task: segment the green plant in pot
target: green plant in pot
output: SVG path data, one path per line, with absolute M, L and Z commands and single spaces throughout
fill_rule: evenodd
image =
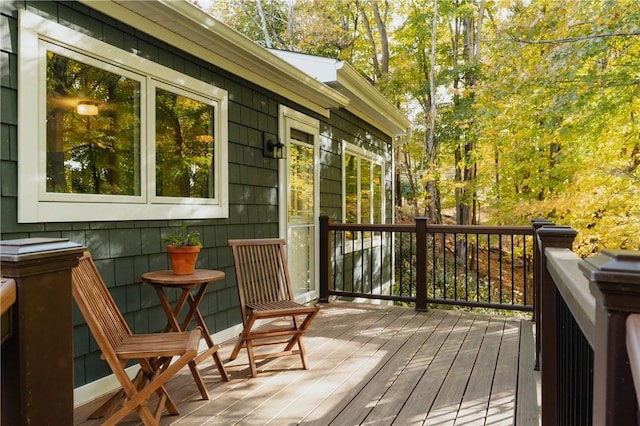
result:
M 202 245 L 198 232 L 188 230 L 186 223 L 183 223 L 178 232 L 172 233 L 162 239 L 167 245 L 167 250 L 174 275 L 188 275 L 194 273 L 196 261 Z

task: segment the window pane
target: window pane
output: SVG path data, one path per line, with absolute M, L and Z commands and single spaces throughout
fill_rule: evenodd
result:
M 125 195 L 140 195 L 140 82 L 69 58 L 49 51 L 47 55 L 47 122 L 46 129 L 47 151 L 47 176 L 46 187 L 48 192 L 65 193 Z
M 170 197 L 207 198 L 214 198 L 214 107 L 208 104 L 194 99 L 156 88 L 156 195 Z
M 347 223 L 358 223 L 358 199 L 357 176 L 357 169 L 358 161 L 357 157 L 349 153 L 345 153 L 345 183 L 346 189 L 345 198 L 346 210 L 345 214 Z
M 361 169 L 361 174 L 360 178 L 361 182 L 360 188 L 361 214 L 361 223 L 371 223 L 371 162 L 362 158 L 360 161 Z
M 312 224 L 314 220 L 313 215 L 313 185 L 314 179 L 313 158 L 313 146 L 304 144 L 291 143 L 289 151 L 290 161 L 290 173 L 289 204 L 288 208 L 289 212 L 289 222 L 292 224 Z
M 382 223 L 382 167 L 378 164 L 373 164 L 373 169 L 373 223 L 379 224 Z

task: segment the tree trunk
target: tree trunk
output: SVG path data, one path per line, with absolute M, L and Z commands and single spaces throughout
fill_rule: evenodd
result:
M 256 0 L 256 7 L 259 15 L 260 21 L 260 27 L 262 31 L 264 38 L 265 43 L 265 47 L 269 48 L 273 48 L 273 43 L 268 29 L 266 16 L 264 10 L 262 6 L 262 0 Z
M 388 4 L 385 0 L 385 20 L 383 20 L 380 14 L 379 6 L 377 1 L 373 1 L 373 8 L 374 16 L 376 23 L 380 36 L 380 45 L 381 53 L 380 62 L 380 77 L 383 77 L 387 75 L 389 71 L 389 49 L 388 36 L 385 21 L 386 23 L 386 13 L 388 9 Z
M 417 201 L 417 190 L 416 186 L 415 177 L 413 173 L 413 168 L 411 164 L 410 154 L 406 151 L 404 151 L 404 161 L 405 167 L 411 190 L 412 197 L 411 202 L 414 208 L 414 215 L 419 217 L 419 211 Z
M 437 149 L 435 137 L 436 117 L 437 113 L 436 106 L 436 92 L 435 79 L 437 39 L 438 1 L 434 0 L 433 12 L 432 31 L 431 37 L 432 41 L 430 56 L 429 79 L 430 88 L 428 121 L 427 126 L 429 130 L 426 143 L 427 147 L 428 159 L 426 189 L 428 200 L 428 212 L 427 216 L 430 223 L 442 223 L 441 214 L 438 172 L 438 164 Z
M 477 166 L 474 156 L 476 147 L 476 135 L 473 129 L 473 116 L 468 116 L 469 124 L 463 133 L 464 139 L 459 142 L 455 151 L 455 159 L 456 169 L 455 176 L 457 184 L 456 193 L 456 222 L 461 225 L 477 224 L 477 192 L 476 188 Z M 477 27 L 473 16 L 465 16 L 462 21 L 462 34 L 454 34 L 452 39 L 457 40 L 461 35 L 464 41 L 462 51 L 465 63 L 472 64 L 479 62 L 480 48 L 479 44 L 480 40 L 482 17 L 484 10 L 484 0 L 481 0 L 479 7 L 479 15 Z M 454 88 L 458 89 L 463 77 L 465 88 L 471 88 L 476 84 L 477 76 L 472 72 L 468 72 L 463 76 L 457 77 L 454 82 Z M 461 98 L 456 96 L 453 103 L 460 104 Z M 457 56 L 455 56 L 454 68 L 458 67 Z M 457 51 L 457 41 L 454 45 L 454 51 Z M 456 32 L 460 29 L 460 25 L 456 25 Z

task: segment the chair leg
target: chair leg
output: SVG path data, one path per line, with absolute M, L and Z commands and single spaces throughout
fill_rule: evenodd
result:
M 168 394 L 165 392 L 159 396 L 159 400 L 156 409 L 155 413 L 154 420 L 157 424 L 159 424 L 163 409 L 164 409 L 167 403 L 170 399 Z
M 140 405 L 137 409 L 138 414 L 145 426 L 156 426 L 158 425 L 158 421 L 154 415 L 150 412 L 146 404 L 142 405 Z
M 89 415 L 87 419 L 98 419 L 103 417 L 108 418 L 116 411 L 116 408 L 124 404 L 128 398 L 123 388 L 121 389 L 113 395 L 104 403 Z M 132 380 L 134 387 L 139 390 L 145 385 L 148 379 L 141 367 Z
M 205 386 L 203 382 L 202 376 L 197 368 L 195 361 L 192 361 L 188 364 L 191 371 L 201 395 L 204 400 L 209 400 L 210 398 L 208 391 Z
M 152 359 L 140 359 L 139 361 L 145 374 L 146 379 L 149 383 L 170 366 L 171 358 L 154 358 Z M 178 408 L 171 398 L 164 385 L 160 385 L 155 391 L 159 398 L 155 417 L 159 419 L 160 414 L 165 408 L 170 415 L 175 415 L 179 414 Z M 138 384 L 137 388 L 140 392 L 144 387 L 144 382 Z
M 164 386 L 160 386 L 156 392 L 159 398 L 163 401 L 162 408 L 166 409 L 170 415 L 178 415 L 179 411 L 177 407 L 169 394 Z
M 298 346 L 300 350 L 300 355 L 303 368 L 303 369 L 308 370 L 307 360 L 306 357 L 306 353 L 302 340 L 302 336 L 298 336 L 297 339 Z
M 230 377 L 225 368 L 219 353 L 217 349 L 213 354 L 213 358 L 215 362 L 222 380 L 227 382 L 230 381 Z
M 253 344 L 250 338 L 246 341 L 246 345 L 249 363 L 251 372 L 251 376 L 254 378 L 257 377 L 257 370 L 254 357 L 253 350 Z
M 251 314 L 245 322 L 243 318 L 243 330 L 239 337 L 239 338 L 230 357 L 231 361 L 236 359 L 242 347 L 247 345 L 250 339 L 249 339 L 251 332 L 256 320 L 254 316 Z
M 242 332 L 239 336 L 235 346 L 230 356 L 229 360 L 232 361 L 236 359 L 239 354 L 240 351 L 244 344 L 244 340 L 245 336 Z
M 121 405 L 126 398 L 125 392 L 121 389 L 112 396 L 104 403 L 89 415 L 88 419 L 94 420 L 103 417 L 107 417 L 114 411 L 114 407 Z

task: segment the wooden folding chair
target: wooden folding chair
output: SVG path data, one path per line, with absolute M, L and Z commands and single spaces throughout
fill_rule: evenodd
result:
M 122 391 L 118 393 L 88 417 L 92 419 L 108 416 L 104 424 L 114 425 L 135 409 L 145 425 L 157 425 L 164 408 L 171 414 L 179 414 L 177 407 L 171 399 L 163 385 L 187 364 L 195 358 L 201 333 L 199 328 L 189 332 L 173 332 L 149 334 L 132 334 L 97 270 L 88 251 L 80 258 L 79 265 L 72 270 L 73 296 L 93 335 L 106 361 L 122 387 Z M 126 364 L 131 360 L 137 360 L 141 368 L 136 377 L 131 381 L 125 370 Z M 148 399 L 154 393 L 158 395 L 158 402 L 154 415 L 148 408 Z M 171 364 L 173 357 L 178 358 Z
M 302 338 L 313 319 L 319 311 L 319 306 L 306 306 L 295 302 L 286 262 L 283 239 L 248 239 L 246 240 L 229 240 L 228 244 L 232 249 L 244 328 L 231 355 L 230 360 L 236 359 L 242 347 L 246 347 L 252 376 L 257 377 L 256 360 L 293 355 L 300 355 L 303 368 L 308 369 Z M 271 320 L 279 318 L 291 319 L 286 325 L 272 325 L 266 329 L 255 328 L 257 320 Z M 266 345 L 284 345 L 284 349 L 277 352 L 255 354 L 253 348 Z M 298 349 L 293 349 L 297 345 Z

